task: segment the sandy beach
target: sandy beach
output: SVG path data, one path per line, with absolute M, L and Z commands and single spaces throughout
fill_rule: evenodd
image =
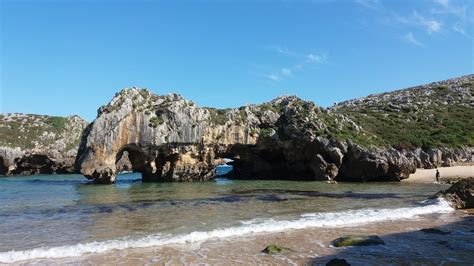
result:
M 122 251 L 115 251 L 99 254 L 88 254 L 78 258 L 69 258 L 54 260 L 41 260 L 29 261 L 33 263 L 81 264 L 93 264 L 122 265 L 141 264 L 164 265 L 185 264 L 244 265 L 254 265 L 258 264 L 273 265 L 325 265 L 331 258 L 344 258 L 354 265 L 409 264 L 428 265 L 438 262 L 464 263 L 470 260 L 470 251 L 474 244 L 472 237 L 473 233 L 474 217 L 468 215 L 461 211 L 437 215 L 430 215 L 409 220 L 389 221 L 361 226 L 334 228 L 322 228 L 295 230 L 266 234 L 261 234 L 223 239 L 214 239 L 198 243 L 173 245 L 158 247 L 127 249 Z M 386 244 L 373 246 L 336 248 L 331 245 L 332 240 L 342 235 L 379 235 Z M 291 251 L 275 255 L 266 255 L 260 251 L 270 244 L 276 244 L 291 249 Z M 450 233 L 448 239 L 445 235 L 433 234 L 427 234 L 419 231 L 424 228 L 436 228 Z M 442 252 L 443 258 L 438 257 Z
M 440 179 L 459 177 L 461 178 L 474 177 L 474 165 L 470 165 L 468 166 L 463 166 L 443 167 L 439 167 L 438 169 L 440 173 Z M 436 181 L 435 175 L 436 173 L 436 169 L 417 169 L 415 173 L 410 175 L 408 179 L 403 180 L 402 182 L 409 182 L 428 183 L 432 183 Z

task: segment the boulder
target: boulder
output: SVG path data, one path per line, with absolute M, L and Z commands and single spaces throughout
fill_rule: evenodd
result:
M 455 183 L 449 188 L 446 190 L 438 192 L 434 197 L 441 197 L 446 199 L 453 208 L 457 209 L 461 209 L 474 208 L 474 177 L 461 180 Z
M 350 235 L 352 236 L 346 236 L 338 238 L 332 241 L 332 245 L 335 247 L 358 246 L 379 245 L 385 245 L 384 241 L 377 236 L 376 235 L 360 236 Z
M 367 149 L 353 143 L 349 143 L 348 152 L 344 155 L 344 159 L 340 169 L 339 170 L 339 174 L 336 180 L 341 181 L 399 181 L 408 178 L 410 174 L 416 172 L 416 164 L 408 157 L 405 154 L 393 149 L 387 149 L 371 148 Z
M 266 247 L 266 248 L 262 250 L 263 253 L 270 254 L 270 255 L 282 253 L 289 252 L 291 251 L 291 249 L 279 246 L 275 244 L 272 244 Z
M 326 266 L 350 266 L 350 264 L 344 259 L 332 258 L 334 259 L 331 259 L 327 264 L 326 262 Z
M 427 234 L 431 234 L 446 235 L 451 233 L 449 232 L 438 229 L 434 228 L 423 228 L 425 229 L 421 229 L 420 231 Z

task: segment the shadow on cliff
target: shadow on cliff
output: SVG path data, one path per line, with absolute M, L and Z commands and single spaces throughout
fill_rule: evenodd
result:
M 436 230 L 414 230 L 406 232 L 379 236 L 386 243 L 382 245 L 342 247 L 329 247 L 336 250 L 335 254 L 316 258 L 309 264 L 314 265 L 324 265 L 333 259 L 344 259 L 351 265 L 471 265 L 474 260 L 474 215 L 462 217 L 459 222 L 451 223 L 446 225 L 432 228 Z M 370 230 L 365 233 L 370 236 Z M 346 265 L 344 264 L 332 264 L 335 265 Z M 335 237 L 342 237 L 343 235 Z
M 87 127 L 83 130 L 80 142 L 75 160 L 74 164 L 75 170 L 76 173 L 81 174 L 81 163 L 83 159 L 82 157 L 86 155 L 87 145 L 87 138 L 94 124 L 94 122 L 90 122 Z

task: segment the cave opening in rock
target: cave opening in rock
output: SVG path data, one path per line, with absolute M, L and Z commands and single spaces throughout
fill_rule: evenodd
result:
M 7 167 L 5 162 L 3 158 L 3 157 L 0 156 L 0 175 L 6 175 L 8 171 L 8 167 Z
M 138 172 L 143 172 L 147 163 L 145 154 L 140 147 L 135 144 L 128 144 L 120 149 L 116 156 L 115 164 L 117 173 Z
M 16 169 L 11 172 L 15 175 L 17 175 L 24 174 L 22 175 L 41 174 L 53 174 L 53 169 L 54 162 L 50 160 L 48 156 L 44 155 L 33 154 L 33 155 L 23 157 L 15 160 L 16 165 L 17 165 Z
M 222 158 L 222 159 L 224 163 L 217 166 L 216 169 L 216 177 L 227 177 L 228 174 L 232 172 L 233 168 L 233 164 L 234 160 L 229 158 Z

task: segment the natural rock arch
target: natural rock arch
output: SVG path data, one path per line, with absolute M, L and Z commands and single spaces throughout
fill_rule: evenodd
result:
M 120 171 L 116 164 L 123 159 L 124 153 L 128 158 L 132 171 L 141 173 L 143 182 L 159 182 L 205 180 L 215 177 L 215 168 L 220 164 L 224 163 L 214 159 L 214 152 L 202 153 L 200 145 L 179 143 L 144 146 L 140 146 L 134 143 L 125 145 L 115 154 L 116 172 Z
M 147 161 L 145 153 L 135 144 L 128 144 L 123 146 L 116 155 L 116 159 L 115 162 L 118 172 L 125 171 L 141 172 L 144 171 Z M 126 161 L 122 165 L 118 165 L 122 161 Z

